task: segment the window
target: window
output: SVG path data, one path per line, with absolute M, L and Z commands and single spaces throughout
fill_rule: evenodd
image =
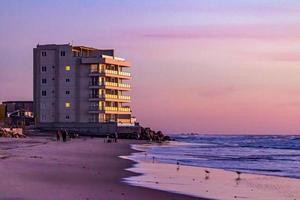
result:
M 53 69 L 55 69 L 55 66 L 52 66 Z
M 46 84 L 47 83 L 47 79 L 42 79 L 42 84 Z
M 66 91 L 66 95 L 69 95 L 70 93 L 70 91 Z
M 42 72 L 46 72 L 47 71 L 47 67 L 46 66 L 42 66 Z
M 70 82 L 70 79 L 66 79 L 66 82 Z
M 69 117 L 67 114 L 66 119 L 70 119 L 70 115 Z
M 66 52 L 65 51 L 61 51 L 61 56 L 65 56 L 66 54 Z
M 70 71 L 71 70 L 71 66 L 66 66 L 65 69 L 66 71 Z
M 42 91 L 42 96 L 46 96 L 46 91 Z
M 46 56 L 46 52 L 42 51 L 42 56 Z
M 65 105 L 66 108 L 70 108 L 71 107 L 71 103 L 70 102 L 66 102 Z

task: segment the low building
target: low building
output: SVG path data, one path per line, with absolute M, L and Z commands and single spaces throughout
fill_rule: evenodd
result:
M 6 102 L 2 102 L 2 104 L 5 108 L 4 120 L 3 121 L 5 122 L 5 126 L 12 127 L 21 127 L 31 125 L 35 124 L 34 123 L 33 105 L 33 101 L 4 101 Z
M 33 101 L 6 101 L 1 103 L 6 106 L 7 113 L 9 116 L 9 114 L 19 110 L 24 110 L 24 111 L 32 113 L 33 116 Z

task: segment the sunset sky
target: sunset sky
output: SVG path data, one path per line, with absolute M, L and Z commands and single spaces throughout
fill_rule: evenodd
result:
M 105 0 L 66 1 L 12 0 L 0 0 L 0 101 L 9 100 L 32 100 L 32 50 L 37 44 L 56 43 L 71 43 L 102 48 L 114 48 L 117 55 L 127 58 L 133 63 L 132 71 L 133 77 L 132 106 L 134 115 L 142 125 L 151 127 L 156 130 L 162 130 L 167 133 L 196 132 L 202 133 L 249 134 L 300 134 L 300 0 L 294 0 L 168 0 Z

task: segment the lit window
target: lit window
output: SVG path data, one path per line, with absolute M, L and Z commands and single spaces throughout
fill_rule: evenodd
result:
M 65 69 L 66 71 L 70 71 L 71 69 L 71 67 L 70 66 L 66 66 Z
M 70 108 L 71 107 L 71 103 L 67 102 L 66 101 L 65 106 L 66 108 Z

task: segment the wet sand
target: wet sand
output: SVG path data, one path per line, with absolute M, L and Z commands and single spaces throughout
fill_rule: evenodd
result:
M 144 175 L 135 177 L 127 178 L 127 180 L 130 184 L 168 191 L 214 199 L 227 200 L 300 200 L 300 180 L 291 178 L 250 174 L 241 173 L 240 180 L 237 180 L 238 176 L 236 172 L 227 171 L 220 169 L 203 168 L 199 167 L 185 166 L 179 166 L 172 164 L 164 164 L 157 161 L 153 164 L 151 157 L 149 160 L 138 163 L 130 170 L 144 174 Z M 209 175 L 207 176 L 205 170 L 209 170 Z
M 45 200 L 62 199 L 101 199 L 108 200 L 121 199 L 136 200 L 141 199 L 145 200 L 162 199 L 167 200 L 171 199 L 175 200 L 184 199 L 186 200 L 201 199 L 193 197 L 152 189 L 142 187 L 132 186 L 122 182 L 122 178 L 133 176 L 138 174 L 123 169 L 131 167 L 133 163 L 132 161 L 119 158 L 120 155 L 128 155 L 134 151 L 130 149 L 130 144 L 137 141 L 122 140 L 117 143 L 108 144 L 103 142 L 103 139 L 75 139 L 66 143 L 58 142 L 45 138 L 40 138 L 39 137 L 22 139 L 0 138 L 0 200 L 15 199 L 20 200 L 31 199 L 41 199 Z

